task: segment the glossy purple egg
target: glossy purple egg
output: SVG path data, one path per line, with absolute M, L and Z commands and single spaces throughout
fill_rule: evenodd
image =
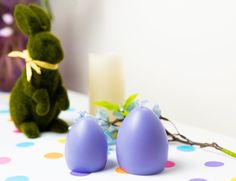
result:
M 158 117 L 149 109 L 145 107 L 139 107 L 130 112 L 129 114 L 124 120 L 119 130 L 117 138 L 116 152 L 117 156 L 118 163 L 121 168 L 129 173 L 139 175 L 151 175 L 159 173 L 164 169 L 167 160 L 168 154 L 168 141 L 166 133 L 164 128 Z
M 102 129 L 96 122 L 95 118 L 89 116 L 84 118 L 83 118 L 78 122 L 72 126 L 67 136 L 65 147 L 65 156 L 66 162 L 69 168 L 72 172 L 85 173 L 89 173 L 98 171 L 103 170 L 105 166 L 107 161 L 107 148 L 108 148 L 105 136 Z

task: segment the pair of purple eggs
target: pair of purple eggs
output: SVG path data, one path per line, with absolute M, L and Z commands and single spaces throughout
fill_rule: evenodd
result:
M 129 173 L 137 175 L 151 175 L 159 173 L 164 169 L 168 154 L 168 142 L 165 130 L 158 117 L 149 109 L 145 107 L 139 107 L 130 112 L 129 115 L 124 120 L 119 130 L 117 137 L 116 150 L 117 160 L 120 168 Z M 73 126 L 68 133 L 67 140 L 65 147 L 65 157 L 68 167 L 72 172 L 85 173 L 97 172 L 105 168 L 107 160 L 107 151 L 108 147 L 106 139 L 102 129 L 96 122 L 95 118 L 87 116 Z

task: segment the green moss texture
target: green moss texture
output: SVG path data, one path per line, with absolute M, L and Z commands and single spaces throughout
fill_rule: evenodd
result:
M 42 75 L 37 74 L 34 70 L 32 70 L 33 74 L 30 82 L 27 81 L 25 68 L 12 90 L 10 98 L 10 111 L 11 117 L 17 127 L 29 138 L 36 138 L 40 136 L 40 132 L 47 131 L 52 131 L 60 133 L 64 133 L 68 131 L 68 126 L 66 122 L 58 118 L 60 111 L 68 109 L 69 105 L 69 102 L 66 90 L 63 86 L 60 74 L 58 70 L 50 70 L 43 68 L 41 68 Z M 15 8 L 14 14 L 18 28 L 28 37 L 28 41 L 27 48 L 30 54 L 33 59 L 47 62 L 52 64 L 56 64 L 62 61 L 63 57 L 63 51 L 59 40 L 55 36 L 50 33 L 50 18 L 46 12 L 38 6 L 33 4 L 26 6 L 27 5 L 18 4 Z

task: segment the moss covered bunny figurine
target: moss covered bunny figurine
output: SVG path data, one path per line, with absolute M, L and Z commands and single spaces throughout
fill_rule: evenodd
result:
M 40 131 L 55 131 L 53 132 L 63 133 L 68 131 L 68 125 L 62 120 L 58 118 L 58 116 L 61 110 L 66 110 L 69 106 L 69 102 L 66 90 L 65 89 L 62 84 L 62 80 L 58 68 L 58 63 L 62 61 L 63 57 L 63 51 L 59 41 L 55 36 L 50 33 L 50 19 L 47 13 L 38 6 L 32 4 L 28 6 L 20 4 L 18 4 L 15 8 L 14 14 L 18 28 L 28 37 L 27 49 L 22 52 L 16 51 L 11 52 L 8 56 L 15 57 L 20 57 L 26 59 L 26 66 L 11 92 L 10 101 L 10 111 L 11 117 L 15 124 L 27 137 L 32 138 L 40 137 Z

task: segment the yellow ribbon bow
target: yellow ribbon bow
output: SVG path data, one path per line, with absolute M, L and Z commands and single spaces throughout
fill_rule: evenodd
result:
M 36 71 L 37 74 L 41 75 L 41 68 L 49 69 L 50 70 L 54 70 L 58 69 L 58 64 L 52 64 L 42 61 L 38 60 L 34 60 L 30 55 L 28 51 L 29 50 L 23 50 L 22 52 L 20 51 L 13 51 L 8 54 L 9 57 L 17 57 L 25 59 L 26 63 L 26 71 L 27 81 L 29 82 L 31 81 L 32 73 L 32 69 Z

